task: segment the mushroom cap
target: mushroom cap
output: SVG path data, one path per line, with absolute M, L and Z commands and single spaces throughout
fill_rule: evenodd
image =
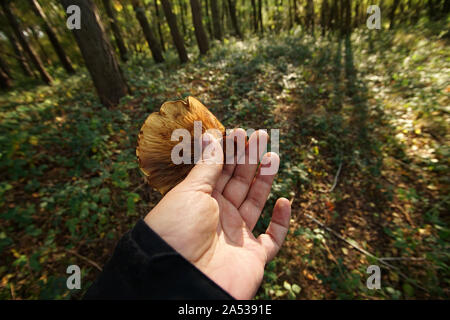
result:
M 202 134 L 209 129 L 218 129 L 221 133 L 221 138 L 225 132 L 225 128 L 215 116 L 199 101 L 193 97 L 189 96 L 184 100 L 170 101 L 166 102 L 161 106 L 160 110 L 149 115 L 142 126 L 138 136 L 138 143 L 136 151 L 140 169 L 145 176 L 147 183 L 162 194 L 164 194 L 183 180 L 194 166 L 194 140 L 200 137 L 194 137 L 194 121 L 201 121 L 202 125 Z M 178 140 L 172 141 L 171 139 L 173 131 L 177 129 L 185 129 L 190 132 L 191 141 L 181 141 L 184 143 L 190 143 L 191 151 L 191 164 L 182 164 L 174 164 L 171 157 L 172 149 L 181 142 Z

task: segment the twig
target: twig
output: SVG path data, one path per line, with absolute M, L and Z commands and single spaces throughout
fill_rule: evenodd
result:
M 331 188 L 328 192 L 331 193 L 335 188 L 337 184 L 339 175 L 341 171 L 342 165 L 343 162 L 341 161 L 338 168 L 337 172 L 334 179 L 334 182 Z
M 88 258 L 81 255 L 75 251 L 73 250 L 66 249 L 64 250 L 84 260 L 96 268 L 100 271 L 102 271 L 102 268 L 94 261 Z
M 305 216 L 323 228 L 331 233 L 339 239 L 345 242 L 362 253 L 374 259 L 382 264 L 386 268 L 390 270 L 395 270 L 401 277 L 415 286 L 427 292 L 430 292 L 425 288 L 419 285 L 414 281 L 401 272 L 399 268 L 377 257 L 371 253 L 355 244 L 357 242 L 353 240 L 351 241 L 342 236 L 334 230 L 328 227 L 324 224 L 312 216 L 308 214 L 304 213 Z
M 341 161 L 339 165 L 338 169 L 334 178 L 333 184 L 331 188 L 327 191 L 318 190 L 320 191 L 318 192 L 325 193 L 331 193 L 335 188 L 337 184 L 338 180 L 338 178 L 340 174 L 342 167 L 343 162 Z
M 422 257 L 381 257 L 383 258 L 379 258 L 379 260 L 384 261 L 422 261 L 426 259 Z
M 143 183 L 142 183 L 136 187 L 136 188 L 132 190 L 132 193 L 134 193 L 138 190 L 142 188 L 146 185 L 146 182 L 145 182 Z
M 10 289 L 12 300 L 16 300 L 14 287 L 13 283 L 10 283 Z

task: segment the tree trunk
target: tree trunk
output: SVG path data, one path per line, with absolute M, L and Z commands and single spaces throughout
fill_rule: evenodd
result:
M 326 35 L 325 34 L 325 32 L 328 27 L 329 22 L 330 18 L 328 15 L 329 8 L 328 7 L 328 0 L 324 0 L 322 4 L 321 13 L 321 18 L 322 36 Z
M 307 0 L 306 9 L 306 26 L 309 31 L 310 29 L 310 32 L 314 33 L 314 5 L 313 0 Z
M 395 24 L 395 12 L 398 6 L 399 2 L 399 0 L 394 0 L 394 1 L 391 8 L 390 15 L 390 24 L 389 29 L 393 29 L 393 28 Z
M 338 5 L 337 0 L 333 0 L 330 12 L 330 21 L 331 29 L 336 30 L 338 25 Z
M 183 3 L 181 2 L 185 0 L 178 0 L 178 4 L 180 8 L 180 13 L 182 26 L 183 34 L 184 36 L 188 36 L 188 33 L 185 20 L 185 10 Z M 190 40 L 190 37 L 189 38 Z
M 236 13 L 236 0 L 228 0 L 228 4 L 230 15 L 231 21 L 234 29 L 237 36 L 242 39 L 243 37 L 239 27 L 239 25 Z
M 208 32 L 210 36 L 211 38 L 213 34 L 211 20 L 209 12 L 209 4 L 208 0 L 205 0 L 205 12 L 207 24 L 207 25 Z
M 206 54 L 209 49 L 209 46 L 207 37 L 203 27 L 202 19 L 202 15 L 200 3 L 196 0 L 190 0 L 191 9 L 196 38 L 200 52 L 200 54 Z
M 4 70 L 3 65 L 7 66 L 6 65 L 6 64 L 0 56 L 0 88 L 5 89 L 10 89 L 12 86 L 12 80 L 10 76 L 7 72 L 8 71 Z
M 172 6 L 171 5 L 170 0 L 161 0 L 167 21 L 169 25 L 170 30 L 174 44 L 178 52 L 179 58 L 182 64 L 188 61 L 188 58 L 184 43 L 184 41 L 179 32 L 177 24 L 176 17 L 172 10 Z
M 123 39 L 118 25 L 116 17 L 115 12 L 111 5 L 111 0 L 103 0 L 103 4 L 109 20 L 112 32 L 113 32 L 115 40 L 117 47 L 119 50 L 120 56 L 122 61 L 125 62 L 128 60 L 126 47 L 125 47 Z M 36 0 L 31 0 L 34 1 Z
M 14 32 L 22 47 L 29 56 L 32 62 L 35 66 L 39 73 L 42 79 L 46 84 L 51 85 L 53 80 L 51 76 L 47 72 L 42 63 L 39 57 L 34 50 L 28 43 L 24 35 L 21 30 L 19 25 L 6 1 L 1 1 L 1 4 L 6 17 L 10 24 Z
M 165 45 L 163 36 L 161 26 L 161 18 L 158 5 L 157 2 L 157 0 L 154 0 L 154 3 L 157 20 L 157 24 L 158 32 L 160 40 L 161 47 L 163 52 L 165 51 Z
M 45 48 L 42 44 L 40 40 L 39 34 L 40 30 L 39 30 L 37 25 L 33 24 L 28 27 L 28 28 L 24 29 L 24 30 L 26 34 L 31 34 L 34 40 L 35 46 L 36 44 L 39 49 L 37 52 L 38 56 L 43 60 L 44 64 L 51 65 L 53 64 L 46 49 Z
M 262 9 L 262 0 L 258 0 L 258 10 L 259 26 L 260 30 L 263 35 L 264 32 L 263 22 Z
M 360 1 L 356 1 L 355 6 L 355 17 L 353 23 L 353 27 L 356 28 L 358 27 L 359 23 L 360 6 Z
M 36 16 L 40 19 L 42 27 L 49 39 L 61 63 L 68 74 L 74 74 L 75 72 L 70 60 L 66 54 L 63 48 L 57 38 L 56 33 L 51 26 L 47 20 L 46 14 L 45 14 L 37 0 L 29 0 L 32 10 Z
M 210 0 L 211 6 L 212 20 L 213 26 L 213 30 L 214 38 L 221 41 L 222 39 L 221 24 L 218 6 L 217 4 L 217 0 Z
M 33 72 L 28 64 L 23 51 L 16 39 L 9 31 L 5 30 L 3 30 L 11 45 L 13 49 L 15 56 L 15 57 L 21 68 L 25 76 L 32 77 L 34 76 Z
M 10 69 L 8 65 L 5 60 L 4 61 L 0 55 L 0 69 L 11 79 L 13 79 L 13 77 Z M 3 48 L 1 48 L 0 47 L 1 51 L 3 51 L 3 50 Z
M 161 49 L 153 33 L 146 17 L 144 9 L 140 6 L 140 2 L 137 0 L 132 0 L 132 5 L 135 11 L 136 17 L 140 24 L 147 42 L 152 53 L 153 58 L 156 63 L 160 63 L 164 61 L 162 54 Z
M 122 73 L 112 47 L 104 30 L 104 28 L 99 18 L 97 8 L 92 0 L 78 0 L 76 4 L 80 7 L 81 17 L 81 28 L 72 30 L 85 62 L 87 68 L 90 74 L 99 97 L 102 104 L 108 107 L 117 105 L 122 97 L 126 95 L 129 91 L 126 81 Z M 73 0 L 60 0 L 66 12 L 69 6 L 73 4 Z
M 300 20 L 298 12 L 297 1 L 298 0 L 292 0 L 293 2 L 293 12 L 294 20 L 296 24 L 300 24 Z
M 256 0 L 251 0 L 252 10 L 252 21 L 254 32 L 257 32 L 258 28 L 257 11 L 256 4 Z
M 351 7 L 352 7 L 351 0 L 345 0 L 346 11 L 345 12 L 345 34 L 347 34 L 347 35 L 351 33 L 351 14 L 352 16 Z

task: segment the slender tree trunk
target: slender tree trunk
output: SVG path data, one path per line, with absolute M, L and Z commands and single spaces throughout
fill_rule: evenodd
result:
M 390 24 L 389 29 L 393 29 L 393 28 L 395 24 L 395 12 L 399 4 L 399 0 L 394 0 L 394 1 L 391 8 L 390 15 Z
M 38 52 L 38 56 L 40 56 L 44 63 L 48 65 L 52 65 L 52 62 L 47 51 L 43 45 L 42 44 L 40 40 L 39 34 L 40 30 L 38 30 L 37 25 L 30 25 L 29 27 L 25 29 L 25 32 L 32 35 L 34 42 L 37 46 L 39 48 Z
M 339 3 L 339 29 L 341 33 L 342 34 L 345 29 L 344 14 L 344 1 L 346 0 L 340 0 Z
M 292 4 L 291 0 L 288 0 L 288 6 L 289 22 L 289 30 L 292 29 L 294 23 L 293 22 L 293 11 Z
M 136 17 L 140 24 L 147 42 L 152 53 L 153 58 L 156 63 L 159 63 L 164 61 L 162 54 L 161 49 L 153 33 L 146 17 L 144 9 L 140 6 L 140 2 L 137 0 L 132 0 L 132 4 L 136 15 Z
M 428 12 L 430 19 L 430 20 L 434 20 L 434 19 L 436 15 L 436 8 L 434 2 L 434 0 L 428 0 Z
M 211 20 L 209 12 L 210 9 L 209 8 L 210 6 L 208 0 L 205 0 L 205 11 L 206 15 L 207 25 L 208 32 L 211 38 L 212 38 L 213 33 Z
M 236 8 L 236 0 L 228 0 L 228 3 L 231 20 L 233 27 L 237 36 L 242 39 L 243 37 L 240 29 L 238 19 L 237 21 Z
M 53 80 L 51 76 L 48 74 L 39 57 L 34 50 L 28 43 L 25 37 L 20 28 L 19 24 L 15 18 L 7 2 L 5 1 L 1 1 L 2 8 L 6 17 L 22 47 L 28 55 L 32 62 L 35 66 L 39 73 L 42 79 L 46 84 L 51 85 Z
M 258 0 L 258 13 L 259 25 L 260 31 L 263 35 L 264 31 L 263 23 L 262 8 L 262 0 Z
M 109 20 L 112 32 L 113 32 L 116 44 L 120 54 L 121 60 L 124 62 L 126 62 L 128 58 L 127 56 L 127 52 L 117 21 L 114 9 L 111 5 L 111 0 L 103 0 L 103 4 Z M 37 0 L 33 0 L 31 1 L 35 1 Z
M 207 37 L 203 27 L 202 18 L 201 6 L 198 0 L 190 0 L 191 10 L 194 27 L 197 42 L 200 52 L 200 54 L 206 54 L 209 49 L 209 46 Z
M 6 61 L 0 56 L 0 69 L 4 71 L 7 76 L 11 79 L 13 79 L 13 77 L 11 71 L 11 70 L 8 65 Z M 3 48 L 0 47 L 1 51 L 3 51 Z
M 351 0 L 346 0 L 346 34 L 350 34 L 352 30 L 352 10 L 352 4 Z
M 256 0 L 251 0 L 252 10 L 252 21 L 254 32 L 257 32 L 258 28 L 257 11 L 256 4 Z
M 22 70 L 24 75 L 29 77 L 33 77 L 34 75 L 29 65 L 28 64 L 23 51 L 20 45 L 17 41 L 15 37 L 9 31 L 5 30 L 3 30 L 7 37 L 12 47 L 17 61 Z
M 159 10 L 159 7 L 157 3 L 157 0 L 154 0 L 154 3 L 157 20 L 157 24 L 158 32 L 160 40 L 161 47 L 164 52 L 165 50 L 165 45 L 163 36 L 161 26 L 161 18 Z
M 360 1 L 356 1 L 355 6 L 355 17 L 353 23 L 353 27 L 356 28 L 358 27 L 359 23 L 360 4 Z
M 7 65 L 6 64 L 3 60 L 1 56 L 0 59 L 0 88 L 5 89 L 10 89 L 12 86 L 12 79 L 6 70 L 4 70 L 3 65 Z
M 331 29 L 336 30 L 338 25 L 338 5 L 337 0 L 333 0 L 330 13 L 330 21 Z
M 214 38 L 221 41 L 222 40 L 221 23 L 218 6 L 217 3 L 218 0 L 210 0 L 211 6 L 212 21 L 213 25 L 213 30 Z
M 66 54 L 63 48 L 57 38 L 56 33 L 49 23 L 45 13 L 37 0 L 29 0 L 32 10 L 36 16 L 40 19 L 41 25 L 43 29 L 47 35 L 57 55 L 62 65 L 68 74 L 74 74 L 75 71 L 68 56 Z
M 326 35 L 325 34 L 325 32 L 328 27 L 329 22 L 330 18 L 328 14 L 329 9 L 328 4 L 328 0 L 324 0 L 322 4 L 321 13 L 321 18 L 322 36 Z
M 126 81 L 122 73 L 112 47 L 105 32 L 96 7 L 92 0 L 77 0 L 77 4 L 80 8 L 81 16 L 81 28 L 72 30 L 85 62 L 87 68 L 90 74 L 99 97 L 102 104 L 108 107 L 117 105 L 122 97 L 126 95 L 129 91 Z M 60 0 L 66 12 L 69 6 L 73 4 L 73 0 Z
M 176 17 L 172 10 L 172 6 L 171 5 L 170 0 L 161 0 L 162 4 L 165 14 L 167 22 L 168 22 L 173 41 L 178 53 L 181 63 L 184 63 L 188 61 L 188 58 L 183 39 L 179 32 L 177 24 Z
M 306 25 L 308 30 L 310 30 L 310 32 L 314 33 L 314 5 L 313 0 L 307 0 L 306 9 Z
M 189 36 L 188 31 L 186 26 L 185 17 L 185 10 L 183 2 L 185 0 L 178 0 L 178 4 L 180 8 L 181 21 L 182 25 L 183 35 L 185 36 Z M 190 37 L 189 38 L 190 40 Z
M 293 0 L 293 10 L 294 20 L 296 24 L 300 24 L 300 20 L 298 12 L 297 1 L 298 0 Z

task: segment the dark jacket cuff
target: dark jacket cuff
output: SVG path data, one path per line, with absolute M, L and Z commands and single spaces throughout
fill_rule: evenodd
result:
M 125 234 L 118 243 L 112 257 L 105 266 L 101 274 L 87 292 L 83 299 L 234 299 L 230 295 L 171 247 L 142 220 L 139 220 L 133 229 Z

